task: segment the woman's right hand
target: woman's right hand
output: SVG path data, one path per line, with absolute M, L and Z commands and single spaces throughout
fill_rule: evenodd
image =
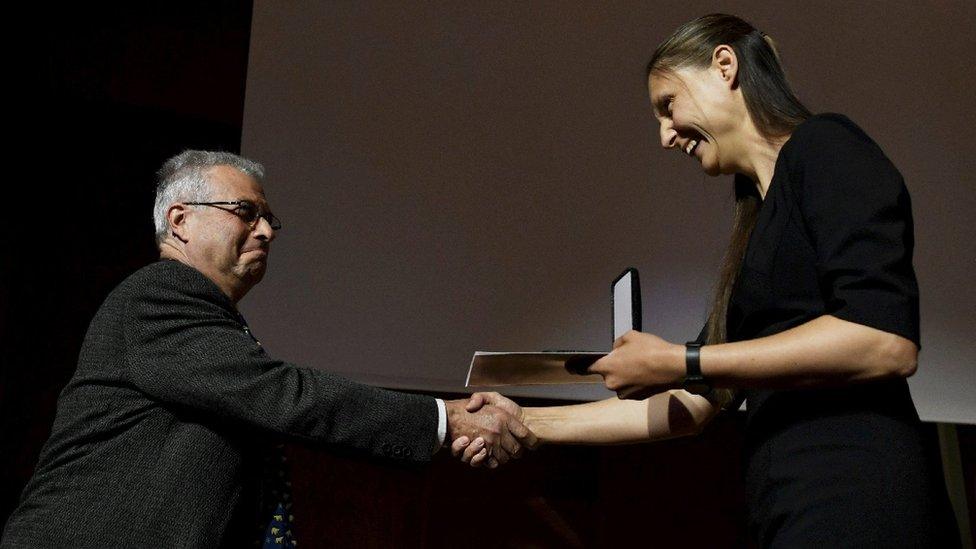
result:
M 685 374 L 685 350 L 683 345 L 673 344 L 655 335 L 632 330 L 627 332 L 615 341 L 613 351 L 590 366 L 589 372 L 601 375 L 607 388 L 617 393 L 619 398 L 624 399 L 642 400 L 652 395 L 671 389 L 680 388 Z

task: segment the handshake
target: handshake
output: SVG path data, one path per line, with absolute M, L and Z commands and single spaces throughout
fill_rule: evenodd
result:
M 445 402 L 447 414 L 447 432 L 446 441 L 450 441 L 452 454 L 463 462 L 473 467 L 481 467 L 496 468 L 512 459 L 521 457 L 525 450 L 535 448 L 538 444 L 537 436 L 523 424 L 523 413 L 521 407 L 511 400 L 495 392 L 475 393 L 468 399 L 462 399 Z

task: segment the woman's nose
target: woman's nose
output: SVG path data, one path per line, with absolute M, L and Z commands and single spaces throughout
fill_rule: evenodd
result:
M 675 146 L 677 138 L 677 134 L 670 123 L 666 123 L 662 122 L 660 126 L 660 134 L 662 147 L 667 149 Z

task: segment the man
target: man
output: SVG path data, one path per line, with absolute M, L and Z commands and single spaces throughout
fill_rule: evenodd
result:
M 3 547 L 199 547 L 252 545 L 263 533 L 255 524 L 267 524 L 280 497 L 268 491 L 263 463 L 275 441 L 288 440 L 326 445 L 360 454 L 415 461 L 427 461 L 445 441 L 469 447 L 465 462 L 476 451 L 480 461 L 494 467 L 535 444 L 534 436 L 519 422 L 517 406 L 486 406 L 471 414 L 464 409 L 466 400 L 448 402 L 360 385 L 323 371 L 297 366 L 270 357 L 251 333 L 235 305 L 263 278 L 279 221 L 271 212 L 262 189 L 263 168 L 259 164 L 229 153 L 187 151 L 167 161 L 160 172 L 154 215 L 161 260 L 136 272 L 111 293 L 93 319 L 82 348 L 76 372 L 60 396 L 55 422 L 34 474 L 4 530 Z

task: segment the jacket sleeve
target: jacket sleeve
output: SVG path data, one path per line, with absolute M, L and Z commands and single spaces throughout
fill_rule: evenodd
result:
M 835 121 L 825 120 L 815 125 L 799 140 L 800 152 L 791 166 L 801 214 L 817 256 L 818 277 L 827 313 L 839 318 L 898 334 L 919 344 L 919 317 L 918 288 L 912 262 L 914 240 L 910 198 L 901 175 L 876 144 L 859 130 Z
M 271 358 L 246 331 L 243 322 L 209 280 L 197 280 L 203 274 L 179 271 L 177 276 L 157 280 L 131 295 L 124 314 L 125 358 L 134 386 L 165 406 L 192 410 L 214 418 L 215 422 L 228 423 L 290 438 L 333 445 L 378 456 L 421 461 L 428 460 L 435 446 L 438 414 L 434 398 L 394 392 L 359 384 L 322 370 L 301 367 Z

